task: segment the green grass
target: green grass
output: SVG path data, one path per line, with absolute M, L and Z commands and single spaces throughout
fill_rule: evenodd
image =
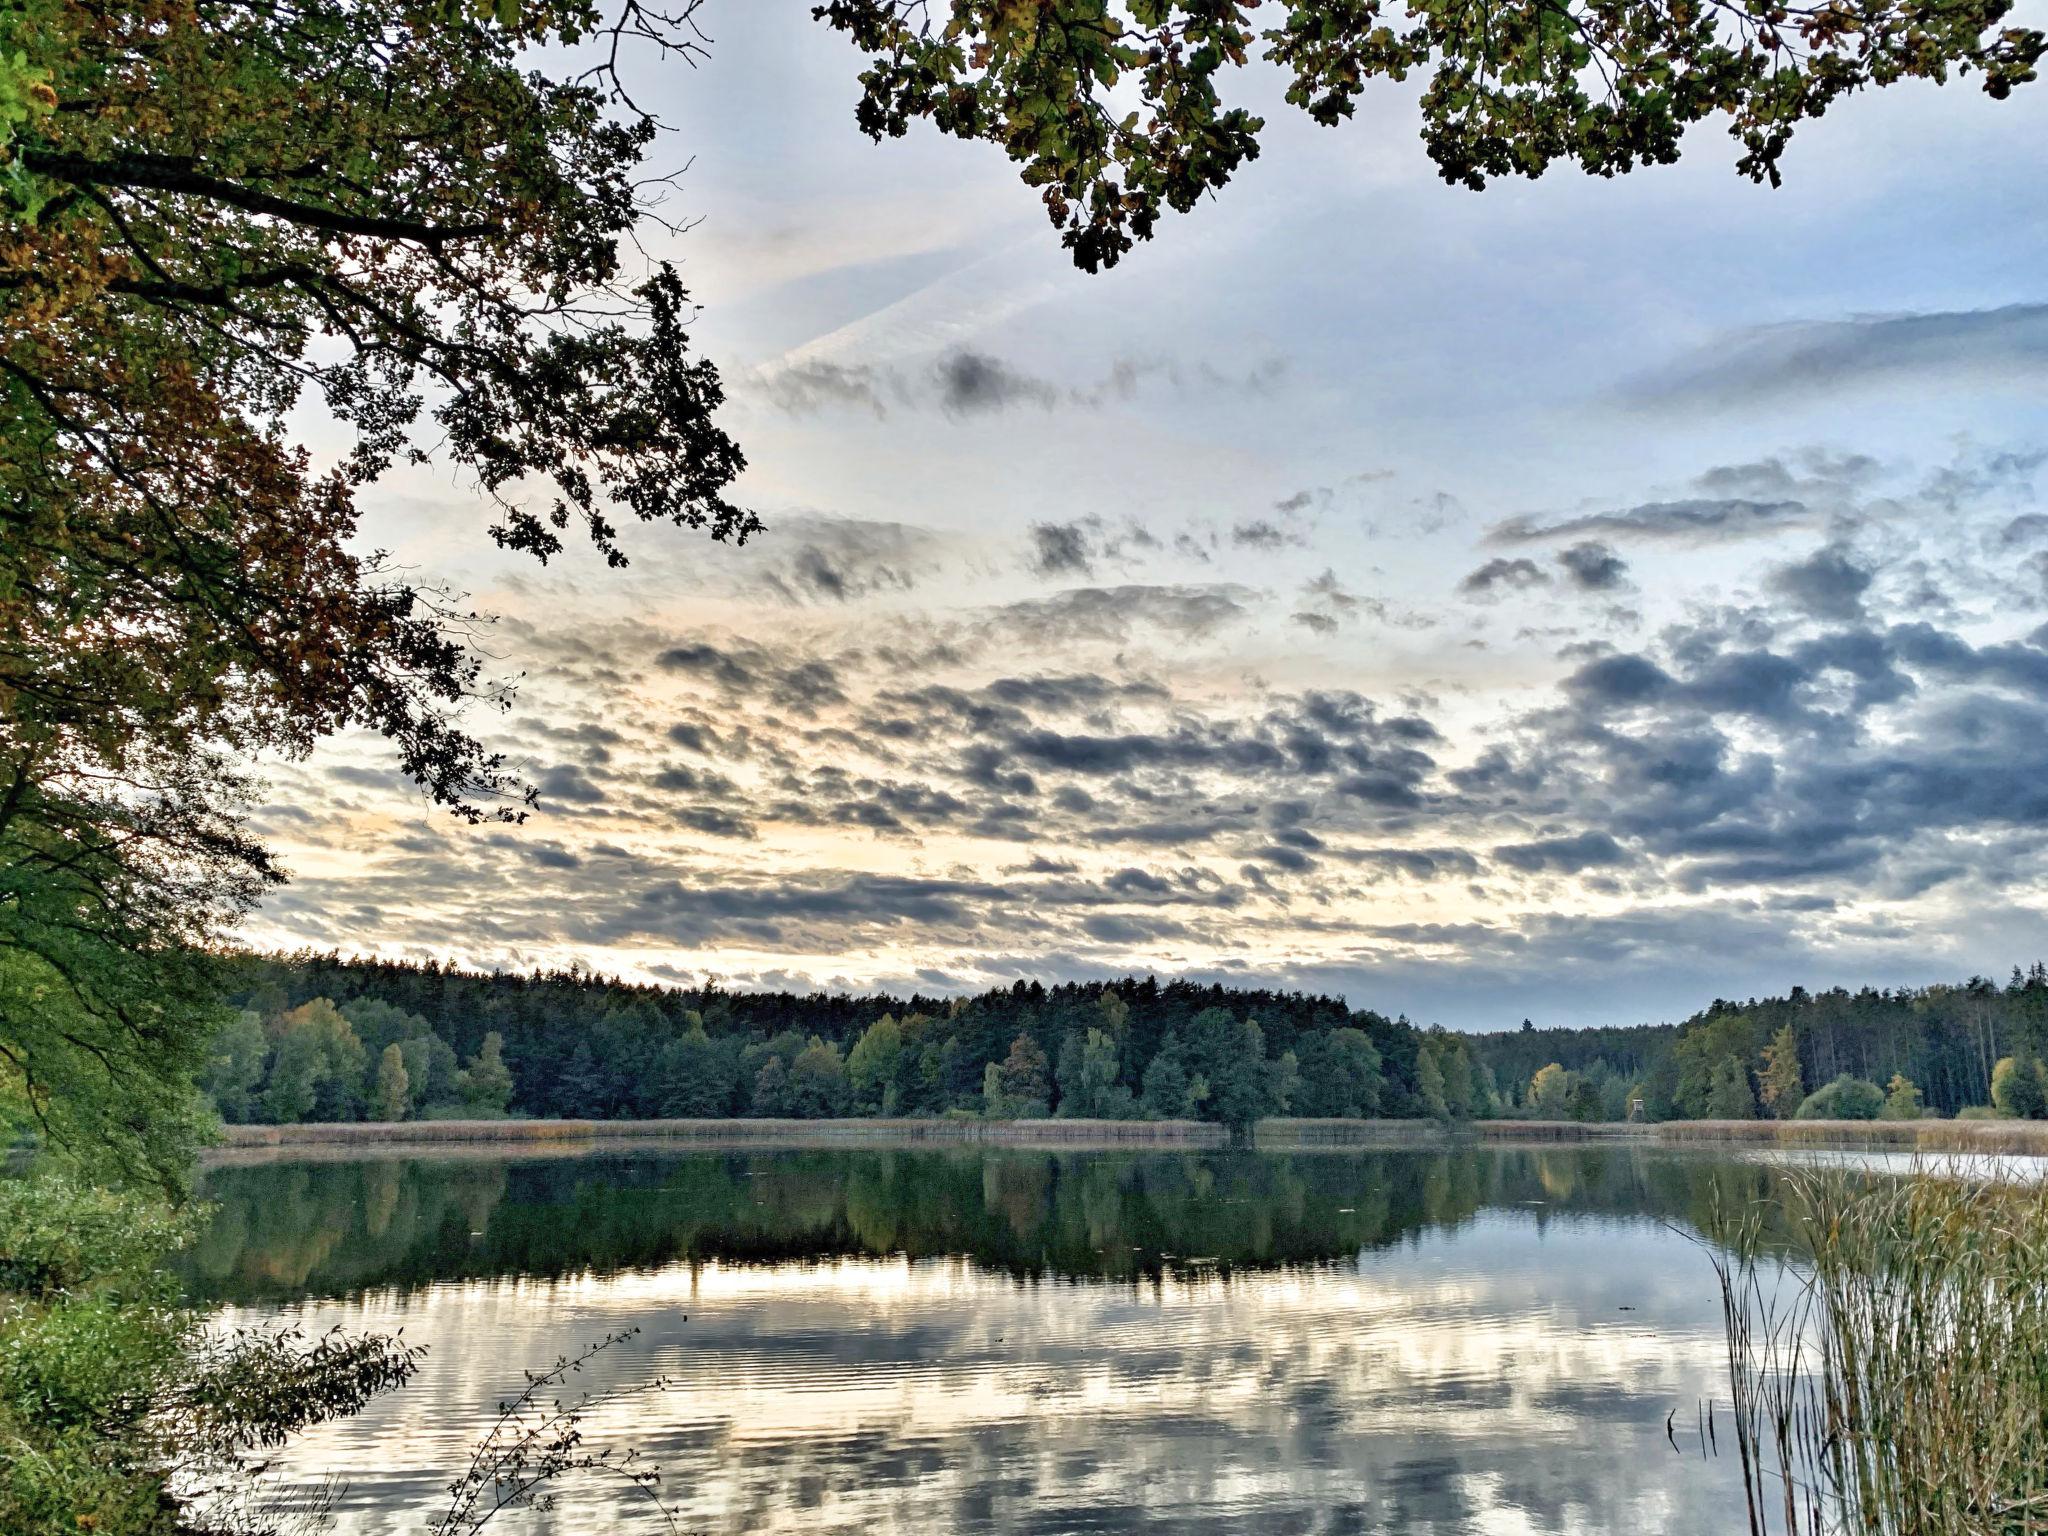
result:
M 2048 1184 L 2004 1179 L 1997 1171 L 1951 1163 L 1924 1167 L 1905 1179 L 1838 1170 L 1789 1172 L 1777 1208 L 1746 1212 L 1725 1232 L 1714 1262 L 1721 1282 L 1738 1445 L 1754 1536 L 1861 1532 L 1871 1536 L 2035 1536 L 2048 1531 Z

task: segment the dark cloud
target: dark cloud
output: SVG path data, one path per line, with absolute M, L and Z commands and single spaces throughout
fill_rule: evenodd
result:
M 1565 570 L 1572 585 L 1583 591 L 1603 592 L 1616 590 L 1627 585 L 1628 565 L 1611 547 L 1598 541 L 1589 540 L 1572 545 L 1558 554 L 1557 561 Z
M 2048 303 L 2021 303 L 1988 310 L 1931 312 L 1785 324 L 1734 334 L 1640 382 L 1633 393 L 1645 403 L 1661 406 L 1698 405 L 1740 406 L 1770 402 L 1792 394 L 1807 398 L 1820 391 L 1877 384 L 1951 380 L 2022 385 L 2048 374 Z
M 677 824 L 711 836 L 730 839 L 749 840 L 756 838 L 756 829 L 750 821 L 717 807 L 682 807 L 673 814 Z
M 1032 569 L 1040 575 L 1049 576 L 1072 574 L 1087 575 L 1092 572 L 1092 546 L 1082 523 L 1035 523 L 1030 530 L 1033 544 Z
M 1829 544 L 1803 560 L 1781 565 L 1770 574 L 1767 583 L 1769 590 L 1802 612 L 1816 618 L 1838 622 L 1859 622 L 1864 616 L 1863 596 L 1874 580 L 1870 571 L 1856 562 L 1844 545 Z
M 1497 523 L 1487 535 L 1492 543 L 1514 545 L 1592 534 L 1648 540 L 1702 543 L 1772 534 L 1810 522 L 1813 514 L 1802 501 L 1704 497 L 1642 504 L 1631 507 L 1546 520 L 1526 513 Z
M 1271 551 L 1301 543 L 1301 535 L 1291 530 L 1282 528 L 1268 519 L 1258 518 L 1235 523 L 1230 532 L 1231 542 L 1238 547 Z
M 1013 603 L 991 611 L 987 623 L 1034 645 L 1053 646 L 1072 641 L 1122 642 L 1136 629 L 1147 627 L 1184 639 L 1205 638 L 1244 616 L 1253 593 L 1234 584 L 1133 586 L 1075 588 L 1046 598 Z
M 533 782 L 543 804 L 595 805 L 605 803 L 605 792 L 589 778 L 581 767 L 571 764 L 562 764 L 549 769 Z
M 1472 595 L 1491 595 L 1502 589 L 1523 590 L 1548 584 L 1550 579 L 1532 559 L 1497 557 L 1489 560 L 1468 574 L 1460 583 L 1459 590 Z
M 886 380 L 872 367 L 811 360 L 779 368 L 757 380 L 757 388 L 775 407 L 794 415 L 811 415 L 828 408 L 853 408 L 868 411 L 880 418 L 886 415 L 884 395 Z
M 849 603 L 877 594 L 909 592 L 941 566 L 939 539 L 930 530 L 903 524 L 802 514 L 775 519 L 768 532 L 749 545 L 766 557 L 786 555 L 775 567 L 759 578 L 759 584 L 774 596 L 794 606 Z
M 949 415 L 988 414 L 1024 404 L 1048 410 L 1060 402 L 1061 392 L 1049 382 L 1024 374 L 993 355 L 963 350 L 942 356 L 933 366 L 939 406 Z
M 1628 862 L 1629 855 L 1610 834 L 1599 831 L 1584 831 L 1576 834 L 1494 847 L 1493 854 L 1496 859 L 1518 870 L 1533 873 L 1545 872 L 1575 874 L 1590 868 L 1614 866 Z

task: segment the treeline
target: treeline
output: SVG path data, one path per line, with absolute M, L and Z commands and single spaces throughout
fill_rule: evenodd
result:
M 1489 1114 L 1498 1106 L 1493 1080 L 1462 1037 L 1349 1007 L 1337 997 L 1132 979 L 1089 986 L 1027 983 L 969 998 L 764 994 L 638 986 L 575 971 L 512 975 L 304 953 L 235 961 L 229 996 L 240 1012 L 218 1038 L 202 1083 L 225 1120 L 271 1123 L 510 1114 L 568 1118 L 942 1116 L 1203 1119 L 1239 1127 L 1266 1116 L 1452 1118 Z
M 1984 978 L 1918 989 L 1806 991 L 1742 1003 L 1720 1000 L 1676 1026 L 1576 1030 L 1523 1028 L 1471 1037 L 1471 1049 L 1499 1085 L 1502 1113 L 1546 1118 L 1623 1119 L 1865 1118 L 1996 1113 L 2024 1118 L 2048 1117 L 2048 968 L 2038 962 L 2026 971 L 2015 968 L 2005 987 Z
M 1241 1127 L 1266 1116 L 1616 1120 L 1911 1117 L 1922 1114 L 2048 1115 L 2048 968 L 1924 989 L 1805 992 L 1742 1003 L 1719 1000 L 1681 1024 L 1456 1034 L 1348 1006 L 1333 996 L 1130 978 L 1096 985 L 1020 983 L 972 997 L 751 993 L 636 985 L 577 970 L 510 975 L 310 953 L 232 961 L 228 994 L 240 1012 L 216 1039 L 202 1084 L 225 1120 L 270 1123 L 516 1115 L 565 1118 L 935 1116 L 1203 1119 Z

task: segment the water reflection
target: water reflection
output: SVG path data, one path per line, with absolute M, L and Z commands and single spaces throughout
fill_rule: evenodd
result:
M 1294 1155 L 1050 1153 L 998 1149 L 743 1151 L 546 1160 L 287 1164 L 215 1169 L 206 1186 L 221 1215 L 189 1269 L 193 1288 L 244 1311 L 303 1310 L 309 1322 L 399 1328 L 431 1349 L 427 1374 L 356 1424 L 308 1443 L 291 1471 L 345 1476 L 344 1530 L 414 1532 L 517 1371 L 619 1327 L 642 1332 L 601 1359 L 593 1385 L 668 1376 L 676 1383 L 593 1426 L 597 1437 L 636 1442 L 668 1469 L 667 1496 L 691 1531 L 1723 1532 L 1742 1518 L 1732 1469 L 1665 1441 L 1666 1413 L 1689 1425 L 1722 1371 L 1717 1298 L 1703 1258 L 1677 1230 L 1761 1192 L 1769 1169 L 1692 1155 L 1609 1149 L 1321 1152 Z M 531 1528 L 573 1533 L 640 1528 L 632 1503 L 591 1487 Z

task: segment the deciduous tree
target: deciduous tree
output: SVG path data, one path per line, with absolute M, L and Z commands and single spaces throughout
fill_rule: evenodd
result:
M 2010 0 L 1873 0 L 1865 5 L 1788 7 L 1761 0 L 1709 5 L 1587 0 L 1412 0 L 1396 12 L 1373 0 L 1103 0 L 823 0 L 814 11 L 871 55 L 856 119 L 872 137 L 901 136 L 918 117 L 951 135 L 1001 144 L 1041 199 L 1076 264 L 1093 272 L 1151 236 L 1164 209 L 1186 212 L 1258 155 L 1264 119 L 1225 100 L 1233 76 L 1260 58 L 1285 73 L 1287 101 L 1325 126 L 1343 121 L 1374 82 L 1421 79 L 1422 139 L 1444 180 L 1476 189 L 1507 175 L 1537 176 L 1561 160 L 1602 176 L 1677 159 L 1686 128 L 1718 117 L 1739 144 L 1738 171 L 1775 185 L 1792 131 L 1848 94 L 1908 78 L 1974 74 L 1994 98 L 2033 78 L 2044 44 L 2038 29 L 2005 26 Z

